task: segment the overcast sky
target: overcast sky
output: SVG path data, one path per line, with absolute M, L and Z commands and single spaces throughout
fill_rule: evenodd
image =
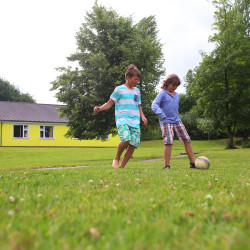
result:
M 76 51 L 75 36 L 81 25 L 85 20 L 86 11 L 90 11 L 96 0 L 0 0 L 0 77 L 5 79 L 19 88 L 24 93 L 29 93 L 39 103 L 56 104 L 55 92 L 50 91 L 52 81 L 55 80 L 58 73 L 54 68 L 70 65 L 65 58 Z M 213 32 L 212 28 L 214 12 L 214 8 L 210 1 L 206 0 L 156 0 L 152 1 L 138 0 L 99 0 L 98 3 L 115 10 L 119 15 L 127 17 L 132 16 L 135 23 L 145 17 L 152 15 L 156 17 L 157 24 L 159 32 L 158 37 L 163 45 L 166 73 L 178 73 L 184 85 L 184 78 L 188 70 L 197 66 L 201 60 L 200 51 L 204 51 L 208 53 L 212 50 L 214 45 L 208 42 L 208 38 Z M 177 92 L 185 92 L 185 88 L 182 85 Z

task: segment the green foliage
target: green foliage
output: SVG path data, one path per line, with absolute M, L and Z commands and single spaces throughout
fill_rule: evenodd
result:
M 230 145 L 233 146 L 233 137 L 236 130 L 249 130 L 250 104 L 250 81 L 248 73 L 250 65 L 250 60 L 249 56 L 250 48 L 249 37 L 248 8 L 244 7 L 245 1 L 237 1 L 233 4 L 229 1 L 222 0 L 214 2 L 216 8 L 214 28 L 217 32 L 208 41 L 215 43 L 216 47 L 209 55 L 202 53 L 202 63 L 192 71 L 189 71 L 186 77 L 188 83 L 187 88 L 187 93 L 197 98 L 197 106 L 205 118 L 214 120 L 215 127 L 227 132 L 230 140 Z
M 242 144 L 242 148 L 250 148 L 250 140 L 244 140 Z
M 197 121 L 198 124 L 197 127 L 199 129 L 205 133 L 208 134 L 208 139 L 210 139 L 210 134 L 214 132 L 214 123 L 212 119 L 207 119 L 199 118 Z
M 180 117 L 186 128 L 191 139 L 196 140 L 201 140 L 206 138 L 204 134 L 201 130 L 197 128 L 197 122 L 200 116 L 200 112 L 197 111 L 196 106 L 196 100 L 193 95 L 187 94 L 183 94 L 183 93 L 179 95 L 179 109 Z
M 179 113 L 182 114 L 183 114 L 189 111 L 195 106 L 196 106 L 196 102 L 197 100 L 193 97 L 195 96 L 191 95 L 182 93 L 179 96 Z
M 26 93 L 21 93 L 21 91 L 15 86 L 2 78 L 0 78 L 0 101 L 4 101 L 21 102 L 26 102 L 35 103 L 35 101 L 30 94 Z
M 202 140 L 207 138 L 207 136 L 201 130 L 197 128 L 197 122 L 199 118 L 199 116 L 198 112 L 194 109 L 190 110 L 190 111 L 183 114 L 180 114 L 180 117 L 188 132 L 188 133 L 192 140 Z
M 242 147 L 243 148 L 250 148 L 250 139 L 248 138 L 244 139 L 246 138 L 237 138 L 235 142 L 235 144 Z
M 180 117 L 186 128 L 192 140 L 202 140 L 207 138 L 210 139 L 210 138 L 214 139 L 223 138 L 224 136 L 223 134 L 219 133 L 218 129 L 215 129 L 215 128 L 213 120 L 207 120 L 209 119 L 200 118 L 203 116 L 202 111 L 197 108 L 197 102 L 196 98 L 192 95 L 188 94 L 180 94 L 179 106 L 180 116 Z
M 115 127 L 114 108 L 100 113 L 97 115 L 93 115 L 93 107 L 99 106 L 108 101 L 115 87 L 124 83 L 125 79 L 124 75 L 129 64 L 133 63 L 138 67 L 142 74 L 139 86 L 142 94 L 142 107 L 146 117 L 152 121 L 157 121 L 150 107 L 152 101 L 156 94 L 154 91 L 161 74 L 165 71 L 162 69 L 163 59 L 162 46 L 157 37 L 156 23 L 155 18 L 151 16 L 143 19 L 138 23 L 134 25 L 131 17 L 124 17 L 120 16 L 113 10 L 95 4 L 92 9 L 92 12 L 88 12 L 82 25 L 76 35 L 77 48 L 77 52 L 68 57 L 69 62 L 77 62 L 79 66 L 73 70 L 71 67 L 58 69 L 62 74 L 54 81 L 52 89 L 58 91 L 56 95 L 58 100 L 66 104 L 61 110 L 61 115 L 66 116 L 69 120 L 69 129 L 67 136 L 73 136 L 82 139 L 93 139 L 97 137 L 106 138 L 109 133 L 116 133 Z
M 145 126 L 141 135 L 141 139 L 142 141 L 149 140 L 157 140 L 162 139 L 162 134 L 160 126 L 161 125 L 153 126 L 151 124 L 149 125 Z M 151 121 L 149 122 L 151 123 Z
M 249 149 L 225 150 L 220 141 L 193 142 L 194 150 L 200 152 L 209 158 L 211 163 L 209 170 L 188 169 L 188 157 L 171 159 L 171 171 L 162 170 L 163 160 L 157 161 L 142 162 L 142 157 L 150 157 L 152 152 L 156 151 L 156 157 L 163 154 L 163 146 L 162 141 L 149 141 L 141 145 L 125 169 L 112 169 L 111 164 L 115 149 L 107 149 L 99 148 L 101 158 L 97 159 L 97 149 L 57 148 L 51 150 L 40 148 L 0 148 L 0 152 L 4 152 L 18 164 L 19 156 L 34 152 L 41 155 L 50 166 L 54 166 L 54 159 L 62 155 L 61 164 L 67 155 L 69 165 L 70 160 L 75 161 L 75 156 L 82 165 L 88 159 L 87 167 L 75 169 L 32 170 L 32 165 L 26 170 L 0 171 L 0 235 L 1 249 L 135 249 L 248 249 L 249 243 Z M 179 155 L 184 146 L 177 142 L 175 148 Z M 2 157 L 0 157 L 0 163 L 5 162 Z

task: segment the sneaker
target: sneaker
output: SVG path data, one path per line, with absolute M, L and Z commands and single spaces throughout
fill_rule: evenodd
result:
M 163 169 L 168 170 L 170 170 L 170 166 L 164 166 Z
M 196 168 L 195 165 L 195 163 L 190 163 L 190 166 L 188 167 L 192 168 Z

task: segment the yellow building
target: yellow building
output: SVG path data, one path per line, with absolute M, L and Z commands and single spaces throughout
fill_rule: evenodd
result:
M 68 120 L 64 118 L 60 118 L 58 114 L 59 105 L 44 104 L 28 103 L 14 102 L 0 101 L 0 147 L 23 146 L 67 147 L 116 147 L 119 142 L 119 136 L 112 137 L 111 135 L 106 141 L 98 140 L 79 140 L 75 138 L 66 138 L 65 135 L 68 129 L 67 124 Z

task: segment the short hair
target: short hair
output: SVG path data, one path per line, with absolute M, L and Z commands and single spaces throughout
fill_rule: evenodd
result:
M 171 74 L 167 76 L 167 77 L 163 82 L 161 88 L 164 89 L 170 84 L 172 84 L 172 83 L 178 86 L 182 83 L 181 82 L 179 78 L 176 74 Z
M 125 74 L 125 80 L 127 76 L 131 78 L 131 77 L 136 76 L 140 78 L 141 76 L 141 74 L 139 70 L 134 64 L 130 64 L 128 67 L 128 68 Z

